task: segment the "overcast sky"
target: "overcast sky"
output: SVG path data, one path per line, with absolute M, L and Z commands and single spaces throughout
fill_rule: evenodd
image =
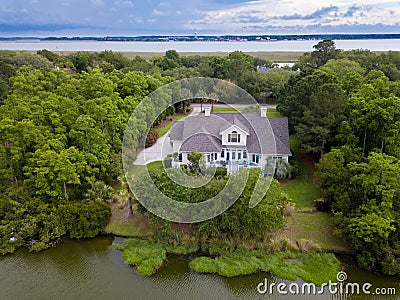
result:
M 0 0 L 0 36 L 70 36 L 89 35 L 96 36 L 119 35 L 192 35 L 197 31 L 199 35 L 242 34 L 301 34 L 324 33 L 400 33 L 400 0 L 394 1 L 365 0 L 357 1 L 338 0 L 334 1 L 326 0 L 309 1 L 301 0 L 267 0 L 251 1 L 229 0 L 187 0 L 181 1 L 125 0 Z

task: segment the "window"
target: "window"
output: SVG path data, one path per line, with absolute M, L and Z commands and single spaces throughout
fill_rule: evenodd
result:
M 247 157 L 247 151 L 245 150 L 243 150 L 243 158 L 246 159 Z
M 240 160 L 242 155 L 242 153 L 240 152 L 238 152 L 238 160 Z
M 216 153 L 214 153 L 214 160 L 217 160 L 218 156 L 218 154 Z
M 255 162 L 253 163 L 259 164 L 260 156 L 255 154 L 253 154 L 252 157 L 252 162 Z
M 236 143 L 240 143 L 240 134 L 237 133 L 237 131 L 232 131 L 232 133 L 230 134 L 228 134 L 228 142 Z
M 225 154 L 225 149 L 222 149 L 221 152 L 221 158 L 224 158 Z
M 178 161 L 181 162 L 182 162 L 182 153 L 179 153 L 178 157 Z

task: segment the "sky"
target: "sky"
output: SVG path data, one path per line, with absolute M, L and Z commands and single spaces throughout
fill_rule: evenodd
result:
M 356 1 L 338 0 L 334 1 L 326 0 L 311 1 L 299 0 L 262 0 L 252 1 L 230 0 L 186 0 L 182 1 L 128 0 L 0 0 L 0 36 L 114 36 L 123 35 L 127 36 L 148 35 L 192 35 L 196 32 L 200 35 L 222 35 L 226 34 L 245 35 L 344 33 L 400 33 L 400 5 L 398 0 L 366 0 Z

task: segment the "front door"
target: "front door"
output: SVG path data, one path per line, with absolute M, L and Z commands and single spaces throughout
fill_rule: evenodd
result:
M 236 156 L 236 152 L 234 149 L 232 152 L 232 159 L 234 162 L 237 158 Z

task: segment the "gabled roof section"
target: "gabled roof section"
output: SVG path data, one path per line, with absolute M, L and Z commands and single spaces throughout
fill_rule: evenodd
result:
M 221 134 L 235 126 L 241 130 L 243 132 L 247 134 L 245 135 L 249 135 L 249 129 L 236 117 L 235 116 L 232 123 L 228 123 L 220 129 L 220 134 Z

